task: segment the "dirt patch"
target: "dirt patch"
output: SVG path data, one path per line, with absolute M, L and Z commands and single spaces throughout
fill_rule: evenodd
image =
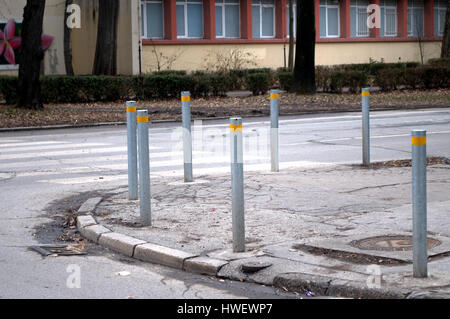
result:
M 409 160 L 389 160 L 391 161 L 387 161 L 371 163 L 369 167 L 361 165 L 363 164 L 352 165 L 353 167 L 369 169 L 379 169 L 383 168 L 402 167 L 411 167 L 413 161 Z M 427 160 L 427 165 L 429 166 L 431 165 L 448 164 L 448 160 L 444 157 L 428 157 Z
M 44 216 L 49 217 L 53 221 L 35 227 L 34 237 L 42 244 L 71 243 L 87 243 L 86 239 L 82 238 L 76 227 L 76 213 L 81 205 L 90 198 L 102 196 L 103 197 L 113 195 L 109 194 L 106 195 L 97 191 L 85 192 L 61 199 L 56 200 L 48 204 L 44 211 Z
M 0 128 L 25 127 L 56 125 L 81 125 L 110 122 L 126 122 L 125 101 L 103 103 L 55 104 L 47 104 L 44 109 L 35 111 L 14 108 L 14 106 L 0 105 Z M 193 99 L 191 105 L 193 119 L 208 118 L 219 118 L 235 116 L 247 117 L 252 116 L 265 116 L 270 114 L 270 101 L 268 95 L 262 96 L 232 97 L 203 98 Z M 335 112 L 352 111 L 361 111 L 361 98 L 359 94 L 332 94 L 320 93 L 313 95 L 298 95 L 290 93 L 281 93 L 280 100 L 280 114 L 284 115 Z M 408 90 L 389 92 L 375 92 L 371 94 L 371 110 L 411 109 L 437 107 L 450 107 L 450 88 L 440 90 Z M 181 120 L 181 108 L 179 100 L 175 99 L 163 100 L 137 101 L 138 109 L 147 109 L 150 116 L 150 121 L 165 120 Z
M 308 245 L 297 244 L 292 246 L 292 248 L 317 256 L 322 256 L 356 264 L 368 265 L 372 264 L 385 265 L 401 265 L 408 264 L 407 262 L 400 260 L 382 257 L 368 255 L 366 254 L 352 253 L 334 250 L 310 246 Z

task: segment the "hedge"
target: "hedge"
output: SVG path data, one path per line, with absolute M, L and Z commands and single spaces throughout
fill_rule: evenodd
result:
M 206 76 L 190 75 L 183 75 L 168 75 L 124 76 L 47 76 L 41 78 L 41 92 L 44 103 L 79 103 L 99 101 L 110 101 L 125 100 L 130 98 L 145 99 L 154 99 L 179 98 L 181 91 L 190 91 L 193 97 L 222 96 L 230 90 L 229 81 L 225 76 L 217 74 L 210 74 Z M 0 76 L 0 93 L 8 104 L 16 104 L 18 95 L 17 88 L 18 78 L 11 76 Z
M 401 86 L 412 89 L 419 88 L 425 88 L 429 89 L 436 88 L 446 88 L 450 87 L 450 67 L 428 65 L 414 68 L 383 70 L 375 77 L 374 82 L 375 85 L 380 87 L 383 91 L 399 89 Z
M 246 77 L 247 88 L 251 91 L 253 95 L 264 94 L 269 90 L 270 84 L 270 76 L 266 73 L 251 73 Z
M 278 86 L 282 89 L 288 91 L 292 88 L 293 74 L 284 68 L 280 68 L 275 72 L 268 68 L 259 69 L 249 69 L 231 70 L 221 73 L 213 73 L 205 71 L 196 71 L 190 74 L 185 71 L 165 71 L 155 72 L 151 75 L 131 76 L 49 76 L 41 77 L 41 89 L 44 103 L 79 103 L 99 101 L 113 101 L 131 99 L 156 99 L 179 98 L 181 91 L 190 91 L 193 97 L 224 96 L 228 91 L 246 89 L 251 91 L 254 95 L 266 93 L 270 88 Z M 376 63 L 328 66 L 316 66 L 316 86 L 324 92 L 341 93 L 345 87 L 352 93 L 358 92 L 363 87 L 374 85 L 379 87 L 383 90 L 393 90 L 401 88 L 450 88 L 450 59 L 431 59 L 427 65 L 421 66 L 414 62 L 402 63 Z M 18 77 L 10 76 L 0 76 L 0 96 L 9 104 L 15 104 L 18 96 L 17 87 Z

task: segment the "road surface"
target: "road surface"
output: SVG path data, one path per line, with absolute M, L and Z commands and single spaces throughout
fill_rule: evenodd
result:
M 51 239 L 51 230 L 46 238 L 40 225 L 52 223 L 50 213 L 58 205 L 64 206 L 64 199 L 95 191 L 107 191 L 127 183 L 126 127 L 122 126 L 13 132 L 0 132 L 0 199 L 1 203 L 0 228 L 0 284 L 0 298 L 278 298 L 297 297 L 267 287 L 237 282 L 223 281 L 181 272 L 124 258 L 100 248 L 85 256 L 44 258 L 27 248 Z M 280 169 L 342 163 L 361 163 L 361 115 L 357 113 L 341 113 L 337 114 L 280 117 Z M 373 112 L 371 116 L 371 149 L 372 161 L 411 158 L 410 133 L 412 129 L 426 129 L 428 134 L 427 147 L 429 156 L 450 156 L 450 110 L 444 109 Z M 193 128 L 193 157 L 194 177 L 229 172 L 229 148 L 228 121 L 224 120 L 195 121 Z M 179 123 L 160 123 L 151 125 L 149 134 L 151 177 L 183 176 L 182 133 Z M 269 171 L 270 162 L 268 118 L 244 119 L 244 169 Z M 67 288 L 67 281 L 71 264 L 80 268 L 81 288 Z M 123 271 L 127 272 L 125 277 L 117 274 Z M 36 229 L 42 230 L 36 237 Z

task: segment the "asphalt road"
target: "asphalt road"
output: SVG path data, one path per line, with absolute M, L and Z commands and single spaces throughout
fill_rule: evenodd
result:
M 127 183 L 126 127 L 105 127 L 0 133 L 0 298 L 254 298 L 296 297 L 267 287 L 237 282 L 221 281 L 127 259 L 100 248 L 95 248 L 87 256 L 57 257 L 44 258 L 35 252 L 28 250 L 29 246 L 53 241 L 52 230 L 49 225 L 47 237 L 42 229 L 43 224 L 51 225 L 57 204 L 61 207 L 60 215 L 64 214 L 64 203 L 71 204 L 66 198 L 76 199 L 79 194 L 96 191 L 105 192 Z M 361 162 L 361 117 L 359 113 L 280 117 L 280 168 Z M 450 109 L 427 110 L 374 112 L 371 116 L 372 161 L 410 158 L 410 133 L 412 129 L 426 128 L 428 135 L 428 156 L 450 156 Z M 195 122 L 193 128 L 194 150 L 193 160 L 194 176 L 229 172 L 229 151 L 228 120 Z M 151 178 L 163 178 L 167 176 L 182 176 L 183 164 L 180 123 L 161 123 L 150 125 Z M 267 118 L 244 119 L 244 170 L 270 170 L 269 123 Z M 67 280 L 71 274 L 69 265 L 74 265 L 80 270 L 81 288 L 67 288 Z M 126 270 L 127 276 L 117 274 Z

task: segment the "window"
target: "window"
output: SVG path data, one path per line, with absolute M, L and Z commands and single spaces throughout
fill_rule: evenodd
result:
M 369 4 L 367 0 L 351 0 L 350 4 L 351 28 L 351 37 L 369 37 L 369 29 L 367 25 L 367 21 L 368 17 L 367 8 Z
M 240 6 L 239 4 L 240 0 L 215 0 L 216 31 L 216 38 L 240 38 Z
M 397 0 L 382 0 L 380 4 L 381 12 L 381 20 L 380 37 L 393 37 L 397 36 Z
M 162 0 L 147 0 L 142 2 L 141 6 L 142 18 L 142 38 L 153 38 L 160 39 L 164 37 L 163 14 L 163 7 Z
M 297 18 L 296 14 L 297 8 L 297 1 L 295 0 L 293 0 L 293 32 L 294 36 L 296 36 L 296 32 Z M 287 1 L 286 12 L 286 18 L 287 24 L 286 22 L 287 27 L 286 32 L 288 38 L 290 36 L 289 31 L 290 22 L 289 15 L 289 1 Z
M 408 36 L 413 37 L 419 37 L 423 36 L 424 32 L 424 5 L 423 0 L 408 0 Z
M 203 7 L 202 0 L 177 0 L 176 7 L 177 34 L 178 38 L 203 38 Z
M 275 0 L 252 0 L 252 32 L 253 38 L 275 38 Z
M 320 0 L 320 37 L 340 37 L 339 14 L 339 0 Z
M 445 22 L 445 18 L 447 6 L 447 0 L 435 0 L 434 3 L 434 35 L 437 36 L 443 36 L 444 32 Z

